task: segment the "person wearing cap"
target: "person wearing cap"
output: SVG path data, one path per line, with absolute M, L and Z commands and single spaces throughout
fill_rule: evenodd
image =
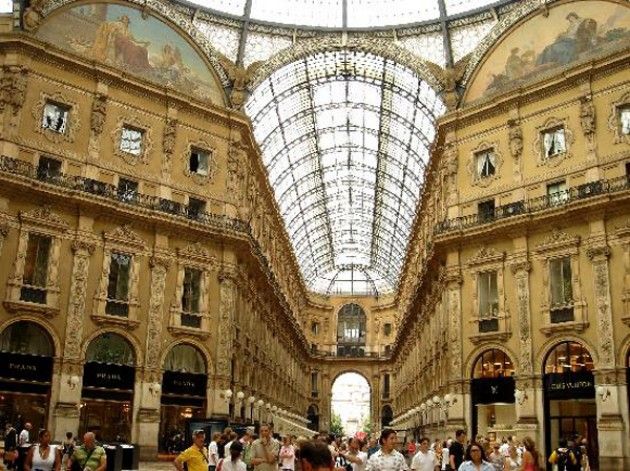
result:
M 204 444 L 205 440 L 205 432 L 202 430 L 197 430 L 193 432 L 193 445 L 177 456 L 173 463 L 175 467 L 178 471 L 183 471 L 184 467 L 183 464 L 186 463 L 188 471 L 208 471 L 209 463 L 208 452 Z

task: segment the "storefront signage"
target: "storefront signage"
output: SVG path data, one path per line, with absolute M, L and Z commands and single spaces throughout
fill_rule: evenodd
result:
M 554 373 L 545 375 L 545 391 L 548 397 L 552 399 L 592 398 L 595 398 L 594 378 L 591 372 L 576 372 L 572 373 Z
M 515 385 L 513 377 L 502 377 L 500 378 L 480 378 L 471 380 L 471 389 L 473 404 L 515 403 L 514 395 Z
M 200 397 L 205 398 L 206 394 L 207 376 L 202 374 L 183 373 L 179 372 L 165 371 L 163 377 L 162 390 L 163 394 L 168 394 Z
M 50 383 L 52 375 L 53 363 L 53 358 L 41 356 L 20 354 L 8 352 L 0 352 L 0 378 L 4 379 L 26 381 L 42 383 Z
M 85 364 L 84 370 L 83 387 L 92 387 L 105 389 L 124 390 L 133 390 L 134 386 L 135 370 L 132 366 L 109 364 L 93 362 L 89 362 Z

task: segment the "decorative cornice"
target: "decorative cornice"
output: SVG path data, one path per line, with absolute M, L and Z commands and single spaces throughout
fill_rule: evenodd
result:
M 52 211 L 51 206 L 45 205 L 27 212 L 19 211 L 19 217 L 21 222 L 37 226 L 43 226 L 57 232 L 65 232 L 70 228 L 69 224 L 58 215 Z
M 555 228 L 549 236 L 540 244 L 535 247 L 535 252 L 540 253 L 566 248 L 576 248 L 580 243 L 580 236 L 573 236 L 556 228 Z
M 505 252 L 500 252 L 491 247 L 482 246 L 472 257 L 467 260 L 466 265 L 469 268 L 476 267 L 476 266 L 493 264 L 498 263 L 504 261 L 506 256 Z
M 147 247 L 145 241 L 135 232 L 134 232 L 129 224 L 125 224 L 107 232 L 103 232 L 103 236 L 106 242 L 116 244 L 125 247 L 130 247 L 136 250 L 143 250 Z
M 611 252 L 610 248 L 606 245 L 602 246 L 591 247 L 587 249 L 587 255 L 591 261 L 604 260 L 609 258 Z

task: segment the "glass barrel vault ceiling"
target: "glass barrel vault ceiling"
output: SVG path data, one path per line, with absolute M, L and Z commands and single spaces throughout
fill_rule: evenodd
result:
M 440 0 L 251 0 L 251 8 L 249 17 L 253 20 L 282 24 L 312 27 L 341 28 L 364 28 L 394 26 L 432 21 L 440 18 Z M 501 4 L 505 0 L 443 0 L 445 15 L 452 16 L 470 12 L 484 7 Z M 192 2 L 219 12 L 241 17 L 246 16 L 248 0 L 191 0 Z
M 255 89 L 246 105 L 246 112 L 252 119 L 255 136 L 261 148 L 271 184 L 307 285 L 312 291 L 329 294 L 380 294 L 393 291 L 398 281 L 419 198 L 428 151 L 435 135 L 434 122 L 445 110 L 442 102 L 431 87 L 410 69 L 380 56 L 353 50 L 339 50 L 312 55 L 287 65 L 275 72 Z

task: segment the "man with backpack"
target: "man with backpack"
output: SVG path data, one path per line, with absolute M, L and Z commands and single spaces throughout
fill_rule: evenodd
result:
M 549 463 L 551 463 L 554 467 L 554 471 L 570 471 L 574 468 L 571 467 L 577 464 L 576 457 L 571 449 L 567 447 L 567 440 L 563 437 L 559 442 L 559 447 L 553 451 L 549 459 Z

